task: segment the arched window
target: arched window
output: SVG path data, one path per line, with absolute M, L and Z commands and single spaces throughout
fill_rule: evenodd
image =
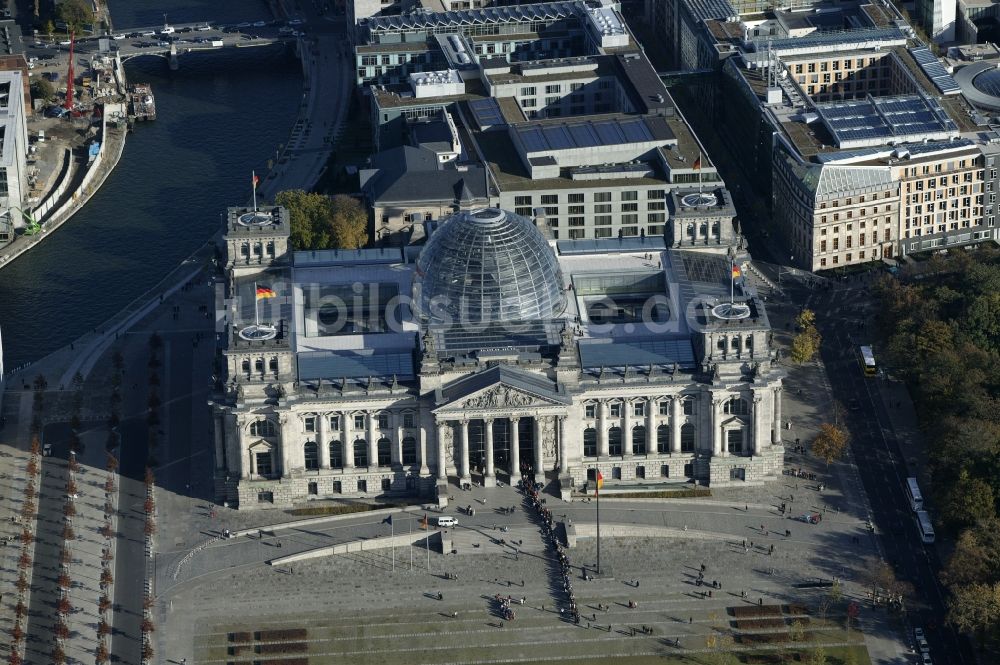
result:
M 264 369 L 264 363 L 262 357 L 255 360 L 254 366 L 257 373 L 263 373 Z
M 264 419 L 253 422 L 250 426 L 250 433 L 252 436 L 267 437 L 272 437 L 276 436 L 276 427 L 272 421 Z
M 660 425 L 657 429 L 657 451 L 660 453 L 665 453 L 669 452 L 670 429 L 668 425 Z
M 739 335 L 735 336 L 731 339 L 731 349 L 734 350 L 738 350 L 739 348 Z
M 384 437 L 377 440 L 377 453 L 378 457 L 377 464 L 380 467 L 387 467 L 391 466 L 391 441 L 387 438 Z
M 615 456 L 622 456 L 622 432 L 621 428 L 617 426 L 612 426 L 608 431 L 609 454 Z
M 402 464 L 415 464 L 418 462 L 417 455 L 417 449 L 416 438 L 407 436 L 402 439 Z
M 645 426 L 639 426 L 632 427 L 631 439 L 632 453 L 637 455 L 646 454 L 647 446 L 647 434 Z
M 746 336 L 745 341 L 744 347 L 747 351 L 752 350 L 753 346 L 753 336 L 750 335 Z
M 695 446 L 695 427 L 690 423 L 685 423 L 681 428 L 681 451 L 687 453 L 694 452 Z
M 343 446 L 341 440 L 334 440 L 329 443 L 329 448 L 330 464 L 331 468 L 343 468 Z
M 315 470 L 319 468 L 318 444 L 313 441 L 309 441 L 304 444 L 304 462 L 306 470 Z
M 244 373 L 249 374 L 251 370 L 251 364 L 249 359 L 244 359 L 241 364 L 242 370 Z
M 593 427 L 584 429 L 583 438 L 583 455 L 586 457 L 596 457 L 598 453 L 597 430 Z
M 358 467 L 365 467 L 369 465 L 368 456 L 368 451 L 367 440 L 359 438 L 355 440 L 353 444 L 354 452 L 354 464 Z
M 724 351 L 726 348 L 726 342 L 725 338 L 720 337 L 717 343 L 717 346 L 719 349 Z
M 726 402 L 724 408 L 725 414 L 734 415 L 749 415 L 749 408 L 748 403 L 745 399 L 739 398 L 733 398 Z

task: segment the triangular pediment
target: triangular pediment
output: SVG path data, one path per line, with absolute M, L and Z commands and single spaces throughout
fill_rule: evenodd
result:
M 438 394 L 439 412 L 478 410 L 504 410 L 534 407 L 565 406 L 572 402 L 570 397 L 558 389 L 556 383 L 546 377 L 503 366 L 498 366 L 460 379 L 442 388 Z

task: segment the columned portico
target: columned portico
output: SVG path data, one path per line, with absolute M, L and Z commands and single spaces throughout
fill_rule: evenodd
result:
M 491 417 L 484 420 L 485 446 L 485 463 L 484 468 L 483 483 L 485 487 L 494 487 L 496 484 L 494 454 L 494 421 Z
M 519 435 L 519 417 L 514 417 L 510 419 L 511 429 L 510 472 L 510 481 L 512 485 L 516 485 L 522 478 L 520 466 L 520 461 L 519 448 L 520 444 Z
M 679 454 L 681 451 L 681 437 L 682 401 L 680 395 L 674 395 L 671 401 L 670 432 L 671 432 L 670 441 L 670 450 L 671 454 Z
M 773 401 L 774 405 L 771 436 L 773 445 L 781 443 L 781 434 L 782 412 L 781 406 L 782 398 L 782 388 L 778 387 L 773 390 Z
M 437 479 L 440 481 L 447 481 L 446 442 L 449 424 L 445 421 L 438 420 L 437 423 L 437 438 L 436 442 L 437 454 Z
M 543 449 L 542 422 L 540 417 L 536 416 L 533 420 L 533 429 L 534 460 L 533 469 L 535 476 L 537 482 L 544 482 L 544 454 Z
M 330 465 L 329 456 L 329 417 L 325 414 L 317 414 L 317 435 L 318 457 L 318 465 L 320 470 L 328 469 Z
M 714 456 L 727 456 L 723 442 L 721 416 L 722 400 L 713 395 L 711 403 L 712 450 Z
M 460 424 L 459 471 L 459 478 L 461 483 L 467 483 L 471 481 L 469 455 L 469 424 L 467 420 L 462 420 Z

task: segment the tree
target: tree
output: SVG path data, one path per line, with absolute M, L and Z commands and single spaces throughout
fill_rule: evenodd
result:
M 798 315 L 795 320 L 796 326 L 799 331 L 807 330 L 815 327 L 815 313 L 811 310 L 807 309 L 803 309 Z
M 42 78 L 37 78 L 32 81 L 30 88 L 31 97 L 36 100 L 50 101 L 55 95 L 55 91 L 54 87 L 49 80 Z
M 111 626 L 102 618 L 99 622 L 97 628 L 97 632 L 98 636 L 102 638 L 107 635 L 111 634 Z
M 140 624 L 140 628 L 142 633 L 146 634 L 154 632 L 154 625 L 152 621 L 149 617 L 144 617 Z
M 1000 582 L 1000 521 L 995 518 L 981 523 L 962 531 L 958 538 L 953 552 L 941 574 L 942 581 L 950 587 L 972 584 L 978 582 L 989 583 Z
M 972 584 L 958 587 L 952 590 L 952 597 L 949 603 L 948 620 L 956 626 L 959 630 L 976 634 L 982 649 L 987 632 L 996 627 L 1000 619 L 1000 584 L 989 585 L 985 584 Z
M 825 461 L 827 465 L 843 456 L 849 440 L 849 435 L 844 429 L 828 423 L 824 423 L 820 425 L 820 431 L 812 443 L 812 453 Z
M 356 249 L 366 246 L 368 239 L 368 216 L 365 210 L 357 199 L 344 195 L 338 195 L 333 197 L 331 204 L 332 208 L 332 238 L 337 248 Z
M 807 662 L 810 665 L 827 665 L 827 656 L 825 648 L 822 646 L 816 646 L 812 651 Z
M 995 496 L 992 488 L 987 482 L 979 478 L 972 477 L 967 469 L 961 469 L 957 482 L 952 484 L 943 507 L 942 516 L 945 521 L 956 526 L 968 526 L 984 520 L 992 520 L 996 515 Z
M 284 207 L 288 210 L 290 218 L 290 238 L 292 246 L 297 249 L 318 249 L 339 248 L 354 249 L 362 247 L 368 242 L 368 216 L 362 205 L 352 197 L 340 195 L 330 198 L 320 194 L 306 192 L 302 190 L 286 190 L 278 194 L 275 200 L 276 204 Z
M 964 323 L 964 333 L 978 346 L 1000 352 L 1000 293 L 988 293 L 974 298 L 967 311 Z
M 106 595 L 101 595 L 99 599 L 99 612 L 103 614 L 108 611 L 111 607 L 111 603 L 110 598 Z
M 108 650 L 103 640 L 100 642 L 95 650 L 95 665 L 102 665 L 108 662 L 109 658 Z
M 84 0 L 63 0 L 56 8 L 56 17 L 67 24 L 73 30 L 79 30 L 84 24 L 92 24 L 94 20 L 93 12 L 90 5 Z

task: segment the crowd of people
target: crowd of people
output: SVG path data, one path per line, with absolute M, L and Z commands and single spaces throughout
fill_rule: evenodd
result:
M 580 617 L 572 585 L 569 560 L 555 532 L 555 524 L 550 510 L 544 506 L 539 496 L 542 485 L 527 480 L 523 482 L 523 487 L 532 507 L 541 520 L 543 531 L 543 538 L 549 551 L 554 555 L 558 562 L 562 578 L 563 590 L 566 594 L 568 601 L 570 619 L 576 623 L 580 623 Z M 566 615 L 566 608 L 560 608 L 560 615 Z

